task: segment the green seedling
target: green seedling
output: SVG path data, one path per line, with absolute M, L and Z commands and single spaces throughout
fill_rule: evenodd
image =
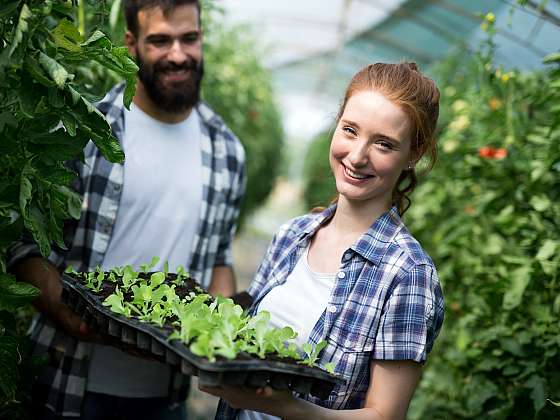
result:
M 160 258 L 156 256 L 153 256 L 149 264 L 142 264 L 138 267 L 140 267 L 140 272 L 145 273 L 147 273 L 159 262 Z
M 110 295 L 104 300 L 103 305 L 108 306 L 110 310 L 116 313 L 129 317 L 131 316 L 131 310 L 129 306 L 125 305 L 124 296 L 121 290 L 116 286 L 114 293 Z
M 327 341 L 321 341 L 315 346 L 311 343 L 307 343 L 303 345 L 303 350 L 305 353 L 305 358 L 300 363 L 310 366 L 315 366 L 316 362 L 317 362 L 319 353 L 327 346 Z
M 329 373 L 334 375 L 335 371 L 334 370 L 335 365 L 331 362 L 324 364 L 324 369 Z

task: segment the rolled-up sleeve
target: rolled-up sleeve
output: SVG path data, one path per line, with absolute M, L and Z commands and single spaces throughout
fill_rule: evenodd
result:
M 436 270 L 432 265 L 424 264 L 416 266 L 406 273 L 404 277 L 398 280 L 385 303 L 376 336 L 372 358 L 379 360 L 411 360 L 421 363 L 425 362 L 428 354 L 432 349 L 434 342 L 440 331 L 444 316 L 444 301 Z

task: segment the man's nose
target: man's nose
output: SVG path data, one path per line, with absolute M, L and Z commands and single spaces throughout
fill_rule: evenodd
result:
M 187 55 L 180 40 L 176 39 L 172 43 L 167 55 L 167 60 L 178 64 L 183 64 L 187 59 Z

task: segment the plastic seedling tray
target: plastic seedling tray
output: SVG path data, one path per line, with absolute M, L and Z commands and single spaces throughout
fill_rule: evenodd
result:
M 160 327 L 112 312 L 108 307 L 102 305 L 102 299 L 77 280 L 64 273 L 62 277 L 63 291 L 62 300 L 85 321 L 95 331 L 100 334 L 111 344 L 137 355 L 161 361 L 173 366 L 184 374 L 198 376 L 200 385 L 215 386 L 225 385 L 259 387 L 267 385 L 279 390 L 291 390 L 303 395 L 309 394 L 325 400 L 336 384 L 341 383 L 343 379 L 318 368 L 301 364 L 294 360 L 271 357 L 263 359 L 241 352 L 236 359 L 230 360 L 219 356 L 212 362 L 206 358 L 197 356 L 180 340 L 167 340 L 173 329 L 167 325 Z M 190 287 L 198 286 L 193 280 L 189 279 Z

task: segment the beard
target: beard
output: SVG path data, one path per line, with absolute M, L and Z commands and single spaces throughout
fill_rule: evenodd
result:
M 152 65 L 147 64 L 142 58 L 137 49 L 136 53 L 138 68 L 139 66 L 138 77 L 152 102 L 168 113 L 175 114 L 179 114 L 188 110 L 195 106 L 200 98 L 200 85 L 203 75 L 203 60 L 197 61 L 190 59 L 181 64 L 177 64 L 169 61 L 159 61 Z M 172 82 L 167 84 L 163 83 L 162 77 L 166 72 L 181 70 L 190 71 L 190 75 L 183 81 Z

